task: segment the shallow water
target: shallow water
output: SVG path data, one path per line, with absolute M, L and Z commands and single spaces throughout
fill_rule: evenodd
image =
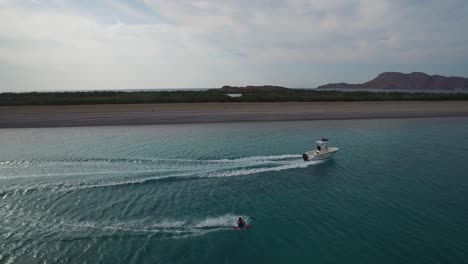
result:
M 463 263 L 468 253 L 468 162 L 468 118 L 436 118 L 432 119 L 403 119 L 174 125 L 29 129 L 0 129 L 0 220 L 0 262 L 9 263 L 54 262 L 103 263 L 267 263 Z M 331 145 L 341 147 L 334 159 L 324 162 L 303 162 L 301 153 L 314 147 L 313 141 L 323 136 L 331 138 Z M 253 229 L 246 231 L 234 231 L 232 227 L 239 215 L 245 216 Z

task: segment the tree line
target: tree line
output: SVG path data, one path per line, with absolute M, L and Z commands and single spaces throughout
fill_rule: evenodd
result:
M 387 92 L 352 91 L 348 92 L 327 90 L 307 90 L 293 89 L 278 91 L 266 91 L 245 93 L 240 97 L 231 97 L 222 92 L 220 89 L 213 89 L 202 91 L 144 91 L 132 92 L 110 91 L 70 92 L 40 92 L 18 93 L 0 93 L 0 106 L 7 106 L 34 105 L 76 105 L 99 104 L 131 104 L 154 103 L 192 103 L 215 102 L 334 102 L 338 101 L 347 102 L 370 101 L 435 101 L 468 100 L 468 93 L 421 93 Z

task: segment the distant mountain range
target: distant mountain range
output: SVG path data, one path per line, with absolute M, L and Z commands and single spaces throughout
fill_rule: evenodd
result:
M 227 93 L 243 93 L 260 92 L 275 91 L 288 90 L 288 88 L 279 86 L 268 85 L 264 85 L 262 86 L 244 86 L 240 87 L 236 86 L 223 86 L 221 89 L 222 92 Z
M 439 75 L 430 75 L 419 72 L 415 72 L 407 74 L 398 72 L 385 72 L 380 74 L 375 78 L 367 82 L 360 84 L 336 83 L 332 83 L 316 87 L 319 89 L 339 89 L 351 88 L 358 89 L 356 88 L 377 89 L 409 89 L 416 90 L 441 89 L 445 90 L 464 89 L 468 89 L 468 78 L 456 77 L 447 77 Z

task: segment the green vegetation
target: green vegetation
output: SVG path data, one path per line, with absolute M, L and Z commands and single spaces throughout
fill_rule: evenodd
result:
M 246 93 L 242 96 L 238 98 L 231 98 L 218 89 L 203 91 L 173 91 L 129 92 L 107 91 L 83 92 L 54 92 L 10 93 L 0 93 L 0 106 L 29 105 L 74 105 L 97 104 L 130 104 L 153 103 L 190 103 L 213 102 L 303 102 L 362 101 L 437 101 L 460 100 L 468 100 L 468 93 L 445 94 L 439 93 L 413 93 L 391 92 L 372 92 L 358 91 L 350 92 L 332 91 L 298 90 L 292 89 L 279 91 L 257 92 Z

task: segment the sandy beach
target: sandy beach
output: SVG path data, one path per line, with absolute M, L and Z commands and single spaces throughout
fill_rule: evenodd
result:
M 231 122 L 256 121 L 277 121 L 347 119 L 392 118 L 437 117 L 445 117 L 468 116 L 468 101 L 418 102 L 416 102 L 297 102 L 275 103 L 202 103 L 180 104 L 151 104 L 117 105 L 78 105 L 56 106 L 24 106 L 0 107 L 0 128 L 55 127 L 127 125 L 171 124 L 186 123 Z

